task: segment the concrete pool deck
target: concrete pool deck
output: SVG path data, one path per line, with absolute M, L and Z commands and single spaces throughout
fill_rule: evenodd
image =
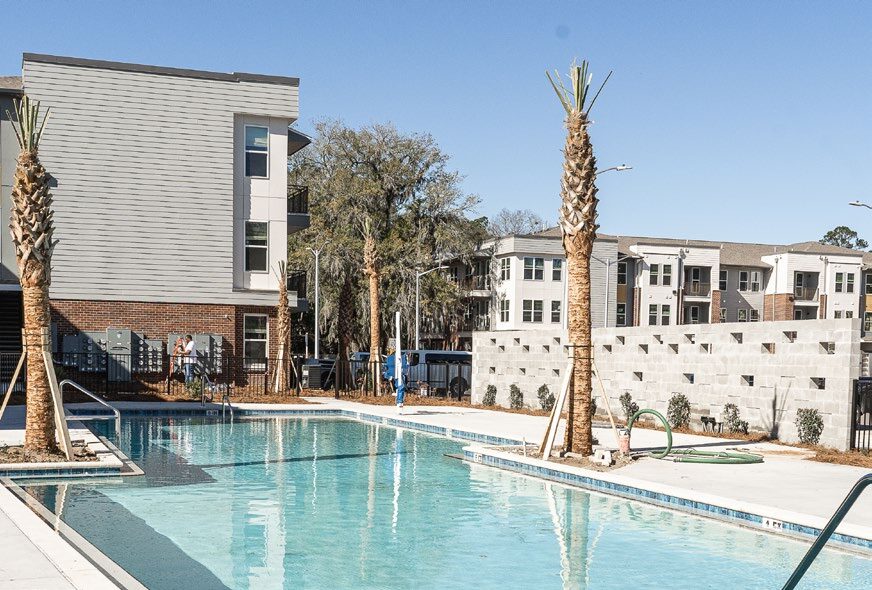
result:
M 815 526 L 829 518 L 854 483 L 868 471 L 860 468 L 820 463 L 801 459 L 808 454 L 805 450 L 768 443 L 755 443 L 675 433 L 672 446 L 715 449 L 740 448 L 763 454 L 766 462 L 754 465 L 704 465 L 643 459 L 608 474 L 651 490 L 670 489 L 688 498 L 713 499 L 729 508 L 742 509 L 751 505 L 774 515 L 795 514 Z M 0 549 L 7 558 L 0 565 L 0 589 L 13 588 L 117 588 L 115 584 L 55 532 L 52 526 L 34 513 L 8 489 L 0 486 Z M 538 444 L 547 422 L 545 417 L 452 406 L 430 406 L 406 407 L 399 417 L 395 406 L 381 406 L 328 398 L 307 398 L 308 404 L 233 404 L 236 408 L 250 412 L 292 410 L 316 414 L 321 411 L 352 412 L 385 419 L 398 419 L 426 426 L 517 440 Z M 872 495 L 867 493 L 856 504 L 845 521 L 852 535 L 872 540 Z M 0 444 L 20 444 L 23 440 L 23 412 L 21 407 L 10 407 L 0 426 Z M 198 403 L 171 402 L 165 403 L 120 402 L 115 405 L 123 411 L 154 410 L 202 409 Z M 658 431 L 638 429 L 633 432 L 633 449 L 654 448 L 664 445 L 664 434 Z M 604 443 L 611 446 L 613 435 L 610 429 L 597 427 L 594 434 Z M 92 404 L 67 404 L 68 408 L 93 408 Z M 217 404 L 208 409 L 221 409 Z

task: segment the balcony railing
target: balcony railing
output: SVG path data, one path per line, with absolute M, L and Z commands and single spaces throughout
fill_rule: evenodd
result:
M 468 290 L 491 290 L 491 277 L 487 275 L 475 275 L 470 277 L 465 277 L 463 284 L 464 288 Z
M 465 317 L 461 325 L 461 331 L 490 331 L 490 315 L 478 315 L 473 317 Z
M 711 283 L 704 283 L 697 281 L 689 281 L 684 283 L 684 291 L 686 296 L 706 296 L 710 295 L 711 289 Z
M 307 186 L 293 185 L 288 185 L 287 208 L 288 214 L 309 214 L 309 190 Z
M 794 289 L 794 296 L 795 300 L 800 301 L 818 301 L 818 290 L 809 287 L 795 286 Z
M 307 294 L 307 275 L 306 271 L 301 271 L 289 271 L 287 277 L 287 288 L 289 292 L 296 292 L 298 298 L 306 298 Z

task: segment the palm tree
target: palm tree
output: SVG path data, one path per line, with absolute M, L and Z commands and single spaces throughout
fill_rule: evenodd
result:
M 380 313 L 379 284 L 380 272 L 376 236 L 370 220 L 366 219 L 363 225 L 364 247 L 364 271 L 368 278 L 369 288 L 370 316 L 370 355 L 369 359 L 370 377 L 374 393 L 379 395 L 380 371 L 380 341 L 381 337 L 380 326 Z
M 590 305 L 590 261 L 597 230 L 597 213 L 596 162 L 589 134 L 590 111 L 612 72 L 605 79 L 596 94 L 588 101 L 591 78 L 586 60 L 580 66 L 574 63 L 570 69 L 570 88 L 565 87 L 559 73 L 555 72 L 555 78 L 545 72 L 566 112 L 567 136 L 564 149 L 564 162 L 561 183 L 562 204 L 559 213 L 559 224 L 562 230 L 562 239 L 567 261 L 568 292 L 567 303 L 568 337 L 573 356 L 573 368 L 568 408 L 568 422 L 564 449 L 587 456 L 592 453 L 593 436 L 590 409 L 592 390 L 591 310 Z
M 38 158 L 39 143 L 49 115 L 48 109 L 40 124 L 40 104 L 25 97 L 15 103 L 17 124 L 9 113 L 20 149 L 13 180 L 10 228 L 16 253 L 20 284 L 23 292 L 25 344 L 28 350 L 26 369 L 27 394 L 26 407 L 25 452 L 56 452 L 54 409 L 49 379 L 41 351 L 43 329 L 50 328 L 49 288 L 51 281 L 51 257 L 58 240 L 53 239 L 53 221 L 52 196 L 49 187 L 50 177 Z
M 288 387 L 288 368 L 292 362 L 291 339 L 291 318 L 287 286 L 288 276 L 287 265 L 286 261 L 279 261 L 276 275 L 279 282 L 279 293 L 276 322 L 278 341 L 281 352 L 281 356 L 275 367 L 276 374 L 273 381 L 276 393 L 282 394 L 286 392 Z

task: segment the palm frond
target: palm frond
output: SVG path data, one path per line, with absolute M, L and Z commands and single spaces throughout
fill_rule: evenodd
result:
M 40 101 L 31 101 L 29 97 L 25 95 L 22 99 L 13 101 L 14 109 L 16 115 L 14 119 L 7 109 L 7 116 L 12 124 L 13 129 L 21 151 L 37 151 L 42 134 L 50 115 L 50 109 L 46 109 L 45 114 L 39 124 Z
M 602 91 L 612 72 L 606 76 L 593 98 L 588 103 L 588 97 L 592 81 L 592 74 L 589 70 L 589 63 L 584 59 L 580 65 L 576 62 L 571 65 L 569 74 L 570 90 L 564 86 L 559 72 L 555 71 L 554 78 L 546 69 L 546 74 L 565 111 L 569 114 L 575 111 L 588 116 L 596 100 Z

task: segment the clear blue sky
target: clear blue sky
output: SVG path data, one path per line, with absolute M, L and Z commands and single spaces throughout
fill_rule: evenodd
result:
M 848 224 L 872 241 L 872 211 L 846 206 L 848 200 L 872 200 L 872 4 L 848 2 L 469 2 L 399 0 L 388 2 L 141 2 L 4 3 L 0 75 L 20 72 L 20 53 L 27 51 L 192 68 L 290 75 L 301 77 L 301 130 L 311 130 L 313 119 L 336 116 L 353 125 L 391 120 L 403 130 L 432 132 L 464 177 L 466 189 L 481 196 L 483 215 L 504 207 L 533 209 L 553 221 L 558 206 L 563 114 L 544 76 L 545 67 L 565 70 L 574 56 L 591 60 L 597 80 L 611 68 L 615 72 L 595 110 L 594 144 L 601 167 L 627 162 L 634 171 L 601 177 L 601 228 L 610 233 L 776 242 L 816 239 L 834 225 Z

